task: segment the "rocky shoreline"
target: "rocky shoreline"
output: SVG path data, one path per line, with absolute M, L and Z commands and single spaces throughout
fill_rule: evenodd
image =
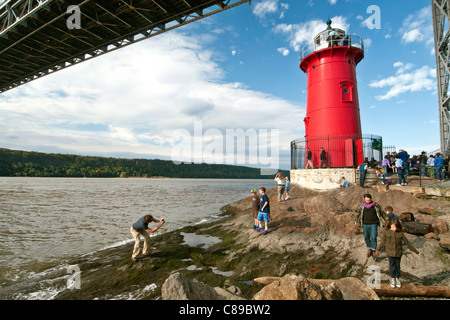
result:
M 450 261 L 448 248 L 443 247 L 440 238 L 448 236 L 450 221 L 450 208 L 448 200 L 425 200 L 401 191 L 378 192 L 374 187 L 370 190 L 356 186 L 321 192 L 299 188 L 294 185 L 291 191 L 292 199 L 278 204 L 275 187 L 267 191 L 271 202 L 272 221 L 267 236 L 257 232 L 252 228 L 251 198 L 243 199 L 222 208 L 223 215 L 218 221 L 183 228 L 179 230 L 163 233 L 152 238 L 152 254 L 135 262 L 130 259 L 133 243 L 103 250 L 90 255 L 83 256 L 68 263 L 80 267 L 81 289 L 67 289 L 58 293 L 53 299 L 60 300 L 105 300 L 109 299 L 138 300 L 152 300 L 177 299 L 176 296 L 164 297 L 164 284 L 171 275 L 179 274 L 185 279 L 214 288 L 220 299 L 255 299 L 266 286 L 256 283 L 254 279 L 264 277 L 294 277 L 319 282 L 325 279 L 355 279 L 363 291 L 367 289 L 366 282 L 373 274 L 368 268 L 379 268 L 382 284 L 389 283 L 388 264 L 385 252 L 376 260 L 366 257 L 366 250 L 361 229 L 355 226 L 353 216 L 355 207 L 361 202 L 364 193 L 371 192 L 374 200 L 383 206 L 392 205 L 396 213 L 413 212 L 417 220 L 432 224 L 432 232 L 425 235 L 407 235 L 411 243 L 421 252 L 417 255 L 407 250 L 402 259 L 402 280 L 405 285 L 432 286 L 450 286 Z

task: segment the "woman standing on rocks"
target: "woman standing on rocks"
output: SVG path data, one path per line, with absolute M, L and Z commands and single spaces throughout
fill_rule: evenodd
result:
M 356 225 L 360 224 L 363 228 L 364 237 L 366 245 L 368 250 L 367 257 L 371 257 L 376 258 L 377 241 L 378 231 L 378 226 L 382 227 L 382 220 L 387 221 L 387 216 L 379 204 L 372 200 L 372 196 L 368 193 L 364 195 L 364 200 L 357 208 L 356 222 L 355 223 Z
M 278 202 L 280 202 L 285 199 L 284 198 L 283 196 L 285 188 L 285 181 L 282 173 L 280 172 L 279 171 L 276 175 L 274 180 L 277 182 L 278 200 Z

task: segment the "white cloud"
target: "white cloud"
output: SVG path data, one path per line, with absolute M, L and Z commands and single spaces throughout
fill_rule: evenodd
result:
M 264 18 L 266 14 L 273 13 L 277 12 L 278 8 L 278 0 L 263 0 L 263 1 L 256 3 L 254 7 L 253 8 L 253 13 L 257 16 L 261 18 Z
M 394 68 L 397 68 L 397 70 L 396 74 L 398 75 L 402 74 L 406 71 L 412 70 L 411 69 L 415 66 L 411 63 L 408 63 L 404 64 L 403 62 L 399 61 L 397 63 L 396 61 L 393 65 Z
M 328 1 L 331 5 L 335 5 L 337 2 L 337 0 L 328 0 Z
M 407 92 L 431 91 L 435 89 L 436 85 L 436 70 L 428 66 L 424 66 L 417 69 L 413 69 L 413 64 L 409 63 L 406 64 L 400 61 L 393 64 L 394 68 L 398 68 L 395 75 L 384 79 L 373 81 L 369 84 L 370 87 L 375 88 L 390 88 L 384 95 L 375 96 L 379 100 L 388 100 Z
M 42 151 L 57 150 L 64 152 L 84 154 L 131 153 L 169 159 L 174 141 L 172 135 L 174 131 L 181 128 L 192 131 L 194 121 L 202 121 L 204 130 L 214 128 L 223 132 L 230 128 L 261 128 L 270 129 L 280 127 L 280 146 L 289 148 L 289 142 L 299 136 L 299 124 L 304 116 L 305 108 L 266 93 L 250 90 L 242 84 L 224 82 L 224 72 L 214 60 L 215 54 L 203 47 L 202 37 L 187 36 L 175 31 L 144 41 L 58 72 L 4 93 L 0 97 L 0 126 L 2 130 L 0 145 L 7 148 Z M 285 122 L 285 113 L 298 120 Z
M 289 4 L 287 3 L 279 3 L 279 0 L 263 0 L 261 1 L 256 3 L 253 8 L 253 14 L 254 14 L 258 17 L 264 19 L 267 15 L 271 14 L 275 14 L 281 10 L 279 14 L 279 19 L 283 19 L 285 16 L 286 12 L 289 8 Z
M 430 7 L 426 7 L 408 16 L 403 22 L 402 26 L 399 30 L 402 36 L 402 41 L 405 43 L 420 42 L 424 42 L 427 44 L 432 44 L 434 41 L 433 27 L 432 24 L 431 9 Z
M 276 50 L 281 53 L 284 56 L 288 56 L 290 52 L 287 48 L 281 47 Z
M 287 39 L 290 43 L 290 47 L 296 51 L 300 51 L 301 47 L 313 41 L 315 36 L 320 32 L 325 30 L 327 26 L 325 21 L 316 19 L 318 20 L 311 20 L 304 23 L 296 24 L 281 24 L 277 25 L 273 28 L 274 32 L 286 35 Z M 348 30 L 350 26 L 345 17 L 340 16 L 336 16 L 331 19 L 332 21 L 332 27 L 340 28 L 346 31 Z

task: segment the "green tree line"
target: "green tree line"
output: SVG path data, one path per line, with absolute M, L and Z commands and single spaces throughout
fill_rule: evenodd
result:
M 268 178 L 268 176 L 261 176 L 260 169 L 241 166 L 214 164 L 188 164 L 184 163 L 178 164 L 168 160 L 129 159 L 106 157 L 82 156 L 77 155 L 31 152 L 0 148 L 0 176 L 56 177 L 161 177 L 184 178 L 232 178 L 249 179 Z

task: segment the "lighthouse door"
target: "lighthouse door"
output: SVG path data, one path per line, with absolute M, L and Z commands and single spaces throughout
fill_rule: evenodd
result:
M 354 146 L 353 139 L 348 139 L 344 140 L 344 155 L 345 167 L 353 167 L 354 163 Z

